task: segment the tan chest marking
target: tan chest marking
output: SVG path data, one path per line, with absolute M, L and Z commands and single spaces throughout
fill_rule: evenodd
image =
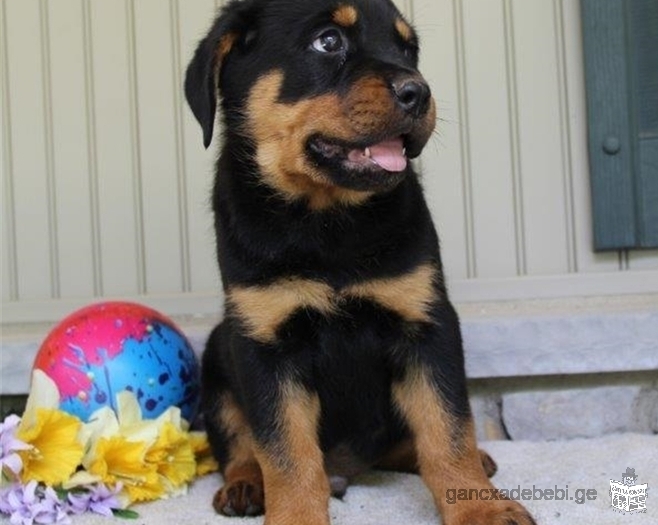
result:
M 330 286 L 319 281 L 295 278 L 287 278 L 264 287 L 232 287 L 229 292 L 228 301 L 235 309 L 239 318 L 245 323 L 250 337 L 263 342 L 271 342 L 275 340 L 278 327 L 298 309 L 309 308 L 328 314 L 334 310 L 334 304 L 332 300 L 333 290 Z
M 398 314 L 406 320 L 414 322 L 430 322 L 429 308 L 437 298 L 434 283 L 436 276 L 436 270 L 431 265 L 422 265 L 412 272 L 398 277 L 373 280 L 351 286 L 343 291 L 343 295 L 368 299 Z
M 320 281 L 297 278 L 282 279 L 267 286 L 247 287 L 231 287 L 227 300 L 246 327 L 248 336 L 260 342 L 271 343 L 276 341 L 276 332 L 285 321 L 298 310 L 306 308 L 315 310 L 327 315 L 338 312 L 342 301 L 355 297 L 372 301 L 412 322 L 431 322 L 430 307 L 438 299 L 434 284 L 437 278 L 437 271 L 429 264 L 420 266 L 410 273 L 397 277 L 370 280 L 338 290 Z

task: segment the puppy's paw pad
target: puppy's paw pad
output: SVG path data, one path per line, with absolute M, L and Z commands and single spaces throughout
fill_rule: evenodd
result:
M 262 486 L 246 481 L 238 481 L 225 484 L 216 494 L 213 500 L 213 506 L 216 512 L 228 516 L 255 516 L 263 514 L 264 510 L 264 495 Z

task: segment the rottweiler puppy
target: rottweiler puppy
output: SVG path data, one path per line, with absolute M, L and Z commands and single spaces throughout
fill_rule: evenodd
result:
M 228 515 L 265 515 L 266 525 L 328 525 L 330 494 L 342 495 L 350 479 L 369 467 L 419 472 L 433 495 L 444 524 L 533 524 L 531 516 L 518 504 L 507 500 L 446 502 L 446 490 L 488 491 L 495 464 L 477 448 L 467 394 L 459 321 L 446 293 L 437 237 L 412 160 L 420 154 L 435 129 L 436 107 L 428 85 L 418 70 L 418 35 L 390 0 L 235 0 L 225 6 L 194 54 L 184 82 L 187 100 L 202 128 L 205 147 L 211 143 L 219 99 L 223 136 L 212 197 L 218 258 L 225 297 L 225 317 L 209 337 L 202 364 L 202 406 L 212 448 L 220 464 L 225 483 L 213 500 L 216 511 Z

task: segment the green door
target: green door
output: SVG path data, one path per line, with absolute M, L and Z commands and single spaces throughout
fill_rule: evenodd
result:
M 589 142 L 595 249 L 600 250 L 647 248 L 658 248 L 658 0 L 581 0 L 586 76 Z

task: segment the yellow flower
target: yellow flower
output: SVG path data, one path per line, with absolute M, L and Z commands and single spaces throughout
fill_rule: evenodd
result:
M 50 486 L 58 485 L 66 481 L 75 471 L 81 462 L 84 454 L 84 445 L 78 441 L 78 437 L 82 424 L 79 419 L 58 410 L 41 408 L 35 408 L 30 414 L 30 418 L 25 420 L 19 427 L 15 437 L 33 447 L 19 453 L 23 462 L 23 470 L 21 476 L 22 482 L 35 481 L 42 482 Z
M 124 487 L 122 494 L 127 495 L 128 503 L 151 500 L 185 493 L 187 483 L 197 474 L 197 464 L 191 435 L 187 432 L 189 425 L 181 416 L 179 407 L 171 407 L 154 420 L 144 420 L 136 396 L 131 392 L 122 392 L 117 395 L 117 413 L 107 407 L 96 411 L 85 426 L 82 434 L 90 444 L 83 462 L 86 472 L 76 474 L 66 487 L 72 487 L 94 480 L 102 481 L 107 484 L 122 483 Z M 204 473 L 217 469 L 215 464 L 201 467 Z M 208 444 L 200 445 L 210 457 Z
M 179 487 L 193 478 L 196 472 L 196 464 L 193 450 L 187 433 L 180 430 L 173 424 L 167 421 L 162 424 L 157 440 L 148 451 L 146 455 L 146 462 L 155 465 L 159 474 L 163 476 L 175 487 Z
M 144 442 L 132 442 L 119 435 L 107 438 L 99 438 L 96 444 L 95 449 L 88 458 L 88 462 L 85 466 L 90 474 L 98 477 L 106 484 L 113 485 L 119 482 L 123 484 L 124 490 L 131 502 L 146 501 L 157 499 L 164 495 L 165 490 L 158 475 L 156 466 L 145 462 L 147 446 Z
M 219 466 L 213 455 L 205 432 L 190 432 L 189 436 L 191 444 L 195 454 L 197 465 L 196 476 L 203 476 L 210 473 L 215 472 L 219 469 Z

